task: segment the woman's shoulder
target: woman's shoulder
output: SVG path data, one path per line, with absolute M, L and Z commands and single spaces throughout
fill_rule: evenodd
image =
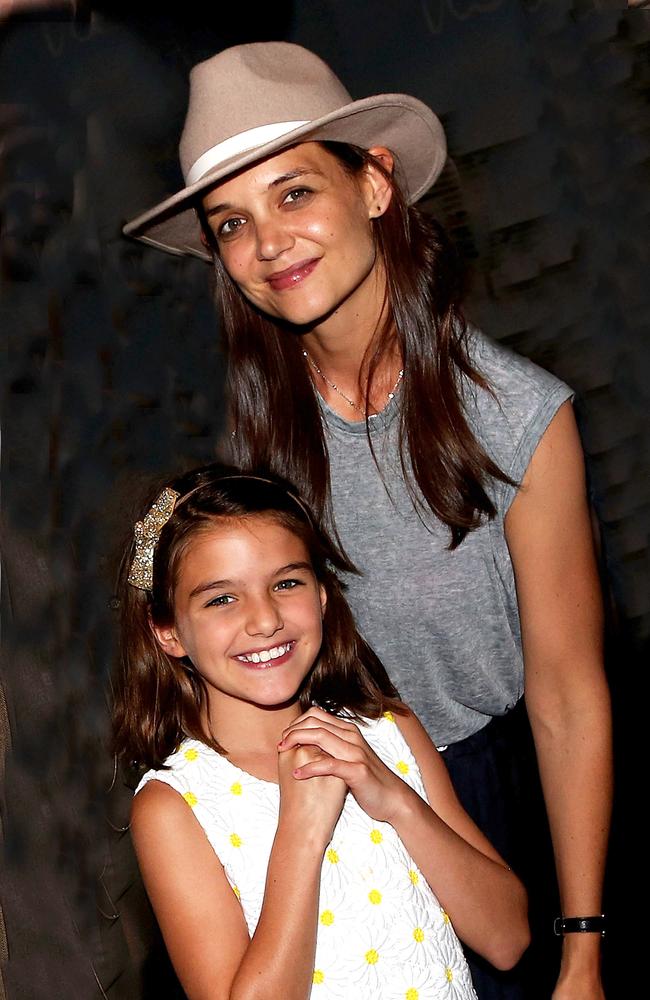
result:
M 487 382 L 486 388 L 466 381 L 463 388 L 466 415 L 473 432 L 478 440 L 503 471 L 517 482 L 521 479 L 542 436 L 561 405 L 573 397 L 573 391 L 561 379 L 472 327 L 468 332 L 468 349 L 470 360 Z M 497 506 L 506 509 L 515 492 L 513 488 L 501 483 L 495 488 L 502 498 L 497 497 Z
M 558 377 L 527 358 L 520 355 L 504 344 L 491 338 L 475 327 L 469 326 L 467 344 L 470 360 L 487 381 L 490 391 L 481 390 L 477 392 L 478 404 L 486 405 L 498 403 L 501 410 L 506 414 L 511 413 L 522 419 L 550 396 L 557 394 L 569 399 L 573 391 Z

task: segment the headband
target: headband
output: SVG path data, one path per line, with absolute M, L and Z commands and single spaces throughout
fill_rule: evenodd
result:
M 200 484 L 181 497 L 180 493 L 169 487 L 165 488 L 154 502 L 142 521 L 136 522 L 134 526 L 135 552 L 128 577 L 128 583 L 140 590 L 151 591 L 153 586 L 153 562 L 155 550 L 162 529 L 172 516 L 176 508 L 206 484 Z M 270 479 L 246 474 L 224 475 L 213 481 L 215 485 L 228 480 L 244 480 L 261 482 L 281 490 L 297 505 L 313 528 L 313 522 L 311 513 L 299 497 Z

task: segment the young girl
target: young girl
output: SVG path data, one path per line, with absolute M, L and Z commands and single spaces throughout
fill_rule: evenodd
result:
M 226 998 L 392 1000 L 475 997 L 469 972 L 456 934 L 497 967 L 511 967 L 527 944 L 526 900 L 522 885 L 460 807 L 439 756 L 415 716 L 400 701 L 379 660 L 358 634 L 336 573 L 341 559 L 299 498 L 278 482 L 210 465 L 171 482 L 137 525 L 121 580 L 123 654 L 115 701 L 115 747 L 120 756 L 150 768 L 137 787 L 130 829 L 144 881 L 179 979 L 191 1000 Z
M 558 972 L 552 927 L 563 936 L 561 970 L 553 1000 L 604 1000 L 600 978 L 601 896 L 611 797 L 609 698 L 602 665 L 600 597 L 581 451 L 567 385 L 466 326 L 460 309 L 457 265 L 443 230 L 414 205 L 443 169 L 446 146 L 441 124 L 428 107 L 406 94 L 383 94 L 354 101 L 328 67 L 314 54 L 288 43 L 268 42 L 227 49 L 192 70 L 189 107 L 180 149 L 186 187 L 133 221 L 125 231 L 165 250 L 198 255 L 213 264 L 223 331 L 228 350 L 233 459 L 237 464 L 282 475 L 296 486 L 345 551 L 349 601 L 360 628 L 442 752 L 463 805 L 503 856 L 531 883 L 534 962 L 506 978 L 479 964 L 471 967 L 482 1000 L 548 1000 Z M 527 800 L 539 781 L 523 708 L 525 695 L 553 841 L 561 900 L 545 899 L 553 882 L 542 811 Z

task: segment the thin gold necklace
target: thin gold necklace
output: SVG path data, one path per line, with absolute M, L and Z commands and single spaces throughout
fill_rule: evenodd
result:
M 317 364 L 311 357 L 307 351 L 303 349 L 303 355 L 309 363 L 328 386 L 331 388 L 349 404 L 354 409 L 365 417 L 366 411 L 351 399 L 332 381 L 327 377 Z M 392 400 L 404 376 L 404 369 L 400 369 L 396 381 L 392 389 L 387 395 L 387 403 Z M 376 414 L 371 414 L 368 416 L 373 416 Z

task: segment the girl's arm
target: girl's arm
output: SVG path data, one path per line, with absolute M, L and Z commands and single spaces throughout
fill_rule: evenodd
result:
M 301 767 L 296 777 L 311 778 L 315 775 L 334 774 L 342 778 L 366 813 L 393 826 L 452 920 L 459 938 L 498 968 L 510 968 L 517 962 L 529 942 L 526 893 L 520 882 L 462 808 L 455 794 L 444 763 L 423 727 L 411 712 L 399 716 L 399 725 L 418 763 L 430 805 L 382 762 L 367 744 L 357 726 L 313 707 L 286 731 L 283 746 L 312 742 L 330 755 Z
M 612 777 L 610 703 L 602 662 L 602 618 L 600 593 L 585 486 L 582 452 L 571 405 L 566 402 L 558 411 L 536 449 L 519 491 L 506 516 L 506 535 L 514 567 L 521 621 L 525 669 L 525 697 L 535 743 L 554 847 L 562 910 L 565 916 L 591 916 L 601 914 L 601 895 L 611 804 Z M 598 1000 L 604 996 L 600 980 L 600 935 L 594 934 L 570 934 L 564 939 L 561 974 L 553 999 Z
M 254 936 L 250 940 L 242 909 L 204 832 L 183 797 L 163 782 L 151 781 L 134 799 L 130 830 L 144 882 L 173 964 L 188 1000 L 264 1000 L 281 996 L 285 1000 L 306 1000 L 311 991 L 316 938 L 318 899 L 322 858 L 342 806 L 346 786 L 334 777 L 315 785 L 307 795 L 297 790 L 309 784 L 294 781 L 290 769 L 314 756 L 314 752 L 305 748 L 281 761 L 280 786 L 289 789 L 282 799 L 278 827 L 271 853 L 261 915 Z

